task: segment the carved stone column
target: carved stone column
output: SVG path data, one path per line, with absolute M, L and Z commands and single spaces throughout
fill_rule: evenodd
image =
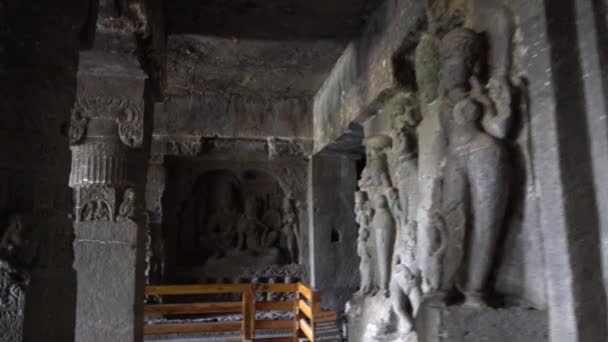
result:
M 144 197 L 142 181 L 145 177 L 146 168 L 140 165 L 145 158 L 143 144 L 144 131 L 143 118 L 145 74 L 134 65 L 119 65 L 128 73 L 120 75 L 105 73 L 102 78 L 88 65 L 100 57 L 94 53 L 81 53 L 81 69 L 78 75 L 78 93 L 72 116 L 70 134 L 72 165 L 69 183 L 74 195 L 74 267 L 77 273 L 77 307 L 75 341 L 141 341 L 144 263 L 144 215 L 139 214 L 140 202 Z M 143 170 L 143 175 L 135 174 Z
M 164 80 L 164 53 L 165 35 L 161 2 L 156 0 L 140 0 L 106 1 L 92 0 L 86 29 L 82 31 L 82 46 L 91 50 L 80 52 L 76 97 L 69 133 L 72 157 L 69 185 L 73 190 L 74 208 L 74 268 L 77 274 L 77 297 L 75 342 L 141 341 L 143 337 L 143 308 L 145 238 L 145 188 L 150 147 L 151 124 L 144 125 L 144 111 L 148 118 L 145 122 L 150 123 L 154 99 L 162 95 Z

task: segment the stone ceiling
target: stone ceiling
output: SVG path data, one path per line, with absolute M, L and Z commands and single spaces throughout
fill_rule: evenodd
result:
M 368 13 L 381 1 L 377 0 L 175 0 L 166 2 L 167 23 L 169 32 L 168 51 L 168 96 L 204 95 L 207 91 L 270 98 L 310 97 L 314 95 L 349 41 L 359 33 Z

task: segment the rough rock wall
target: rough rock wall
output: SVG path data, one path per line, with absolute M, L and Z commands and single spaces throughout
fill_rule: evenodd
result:
M 24 224 L 29 234 L 28 238 L 36 245 L 31 274 L 31 282 L 26 292 L 25 306 L 24 341 L 73 341 L 74 326 L 76 282 L 72 264 L 72 228 L 68 215 L 70 211 L 70 193 L 67 187 L 70 155 L 67 137 L 63 134 L 74 100 L 79 28 L 86 17 L 86 4 L 81 1 L 38 1 L 34 2 L 4 1 L 0 5 L 0 148 L 2 157 L 0 161 L 0 181 L 8 190 L 10 208 L 0 208 L 4 216 L 7 210 L 22 213 Z
M 386 1 L 372 14 L 361 35 L 349 44 L 314 99 L 313 110 L 314 129 L 313 134 L 315 144 L 314 151 L 318 152 L 344 135 L 352 122 L 363 122 L 373 110 L 370 105 L 391 93 L 393 88 L 399 85 L 400 81 L 394 77 L 395 73 L 401 70 L 400 65 L 393 63 L 392 57 L 401 49 L 406 48 L 414 49 L 417 34 L 424 24 L 425 7 L 423 1 Z

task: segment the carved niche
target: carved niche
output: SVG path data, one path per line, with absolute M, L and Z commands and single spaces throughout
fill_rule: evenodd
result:
M 228 170 L 213 170 L 202 173 L 195 181 L 191 195 L 182 204 L 179 215 L 179 235 L 177 240 L 178 262 L 183 265 L 202 265 L 204 270 L 200 276 L 212 277 L 219 276 L 234 277 L 238 274 L 228 274 L 230 270 L 257 269 L 275 264 L 282 265 L 298 261 L 299 235 L 299 215 L 297 202 L 288 194 L 284 194 L 281 187 L 274 177 L 264 172 L 253 170 L 245 170 L 240 175 Z
M 116 191 L 114 188 L 104 185 L 93 185 L 76 189 L 76 194 L 77 198 L 76 203 L 76 222 L 93 221 L 114 221 L 114 217 L 116 202 Z

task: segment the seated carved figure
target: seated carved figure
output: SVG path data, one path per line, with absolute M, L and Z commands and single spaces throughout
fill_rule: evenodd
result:
M 272 242 L 272 237 L 273 231 L 258 219 L 258 202 L 253 198 L 249 198 L 245 204 L 245 212 L 239 216 L 237 223 L 237 237 L 235 249 L 239 251 L 247 251 L 258 252 L 262 251 L 267 243 Z

